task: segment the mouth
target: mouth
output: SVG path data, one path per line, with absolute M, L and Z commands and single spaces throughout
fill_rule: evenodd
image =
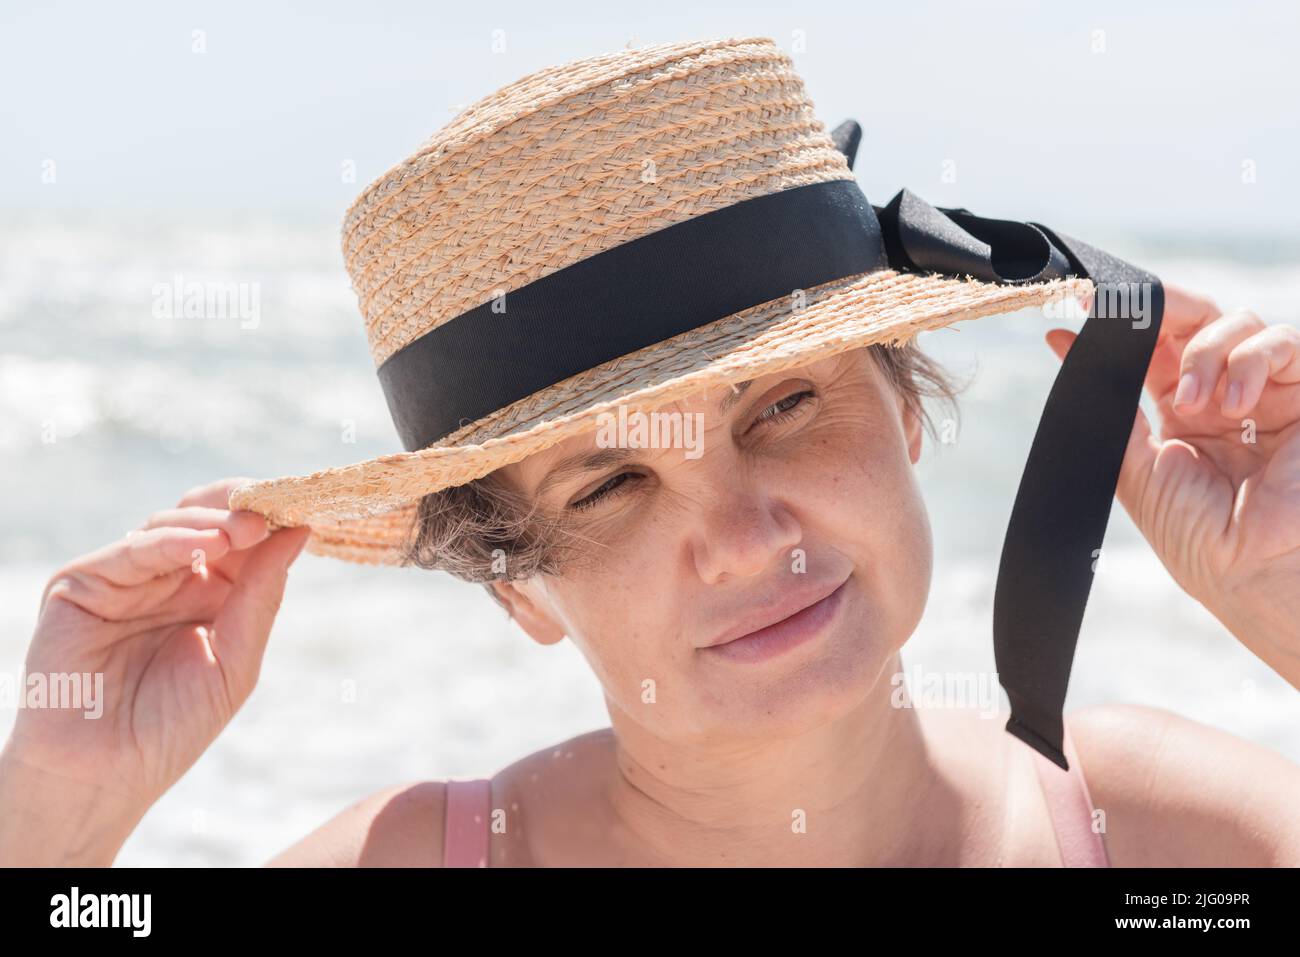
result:
M 808 590 L 796 593 L 738 626 L 725 632 L 709 644 L 698 649 L 708 655 L 733 661 L 748 662 L 764 661 L 808 642 L 824 632 L 835 617 L 843 599 L 847 578 L 836 585 L 820 587 L 809 594 Z

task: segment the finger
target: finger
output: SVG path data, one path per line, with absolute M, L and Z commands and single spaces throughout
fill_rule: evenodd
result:
M 161 510 L 150 515 L 142 527 L 146 529 L 167 526 L 199 529 L 220 528 L 228 535 L 232 552 L 249 548 L 268 537 L 269 531 L 265 518 L 259 514 L 247 511 L 230 511 L 224 508 L 201 506 L 186 507 Z
M 194 576 L 186 569 L 180 569 L 169 574 L 156 577 L 143 584 L 129 588 L 123 588 L 101 579 L 80 576 L 74 573 L 62 574 L 51 579 L 42 598 L 39 614 L 43 620 L 46 616 L 59 617 L 70 611 L 77 615 L 88 615 L 100 622 L 135 623 L 141 626 L 134 631 L 144 630 L 156 621 L 180 620 L 167 610 L 185 580 Z
M 1239 343 L 1265 328 L 1261 319 L 1251 311 L 1239 310 L 1215 320 L 1202 328 L 1191 337 L 1181 355 L 1178 385 L 1171 399 L 1174 410 L 1181 415 L 1193 415 L 1206 408 L 1214 394 L 1221 375 L 1225 369 L 1228 355 Z
M 1221 317 L 1223 313 L 1211 298 L 1173 285 L 1162 284 L 1164 295 L 1164 314 L 1161 324 L 1160 340 L 1172 339 L 1185 341 L 1205 326 Z
M 269 634 L 282 600 L 289 567 L 301 551 L 310 536 L 310 527 L 294 527 L 277 531 L 253 550 L 227 600 L 215 620 L 209 637 L 213 652 L 222 663 L 233 702 L 242 702 L 255 685 Z
M 172 593 L 152 608 L 149 615 L 141 617 L 142 623 L 149 624 L 182 621 L 194 621 L 213 622 L 233 592 L 242 572 L 234 574 L 229 573 L 231 559 L 245 560 L 256 553 L 256 547 L 239 552 L 232 552 L 222 559 L 219 574 L 190 574 L 179 582 Z
M 159 589 L 158 595 L 151 602 L 143 603 L 129 614 L 118 616 L 116 620 L 130 620 L 142 628 L 163 624 L 187 621 L 211 622 L 219 612 L 234 587 L 230 578 L 208 566 L 176 572 L 170 590 Z M 136 592 L 151 586 L 145 585 L 128 591 Z M 165 576 L 154 581 L 164 582 L 173 576 Z
M 1287 325 L 1273 325 L 1243 340 L 1232 349 L 1227 358 L 1227 382 L 1222 410 L 1225 415 L 1236 417 L 1243 416 L 1254 409 L 1270 379 L 1282 384 L 1300 383 L 1300 329 Z
M 1063 360 L 1078 335 L 1070 330 L 1057 328 L 1049 330 L 1045 336 L 1046 342 L 1059 359 Z
M 201 574 L 207 557 L 218 557 L 228 551 L 228 540 L 221 529 L 158 528 L 139 532 L 74 560 L 53 575 L 42 596 L 41 607 L 53 596 L 107 621 L 122 621 L 156 609 L 173 596 L 190 575 Z
M 179 569 L 193 567 L 196 562 L 221 556 L 229 550 L 229 540 L 222 529 L 196 529 L 161 527 L 132 532 L 125 538 L 74 560 L 68 567 L 80 573 L 102 578 L 115 585 L 126 587 L 142 584 L 157 576 L 168 574 Z
M 1181 355 L 1189 339 L 1202 328 L 1223 315 L 1211 298 L 1173 286 L 1165 285 L 1164 317 L 1144 382 L 1148 394 L 1157 401 L 1175 391 L 1179 380 Z
M 214 515 L 218 511 L 228 515 L 254 515 L 242 511 L 230 512 L 227 501 L 230 490 L 250 480 L 242 478 L 227 478 L 192 489 L 183 496 L 178 507 L 163 513 L 156 513 L 159 522 L 180 525 L 195 524 L 189 519 L 180 518 L 178 513 L 190 509 L 210 509 L 209 515 Z M 232 538 L 233 549 L 218 565 L 214 564 L 211 569 L 218 574 L 232 578 L 238 575 L 240 567 L 247 553 L 247 549 L 270 533 L 265 518 L 257 518 L 240 518 L 219 522 L 206 522 L 224 528 Z
M 224 509 L 228 508 L 228 501 L 231 490 L 238 486 L 252 481 L 252 479 L 239 477 L 222 479 L 205 485 L 192 488 L 183 495 L 178 503 L 178 507 L 199 506 L 204 506 Z

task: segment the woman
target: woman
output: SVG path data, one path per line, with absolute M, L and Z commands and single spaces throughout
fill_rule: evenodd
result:
M 108 864 L 147 809 L 188 769 L 251 693 L 290 565 L 312 535 L 313 551 L 349 557 L 393 544 L 339 505 L 348 494 L 400 502 L 399 483 L 425 469 L 404 558 L 485 584 L 535 642 L 575 641 L 603 687 L 612 725 L 529 756 L 493 775 L 485 793 L 436 781 L 397 786 L 360 801 L 271 861 L 278 865 L 692 866 L 1053 866 L 1074 861 L 1117 865 L 1300 865 L 1300 767 L 1264 748 L 1158 709 L 1108 704 L 1069 715 L 1065 740 L 1070 777 L 994 723 L 962 710 L 900 708 L 892 678 L 930 593 L 930 529 L 913 475 L 926 423 L 921 397 L 945 392 L 941 374 L 911 346 L 885 347 L 878 330 L 772 361 L 682 380 L 682 345 L 665 368 L 629 376 L 627 365 L 605 363 L 606 386 L 576 394 L 543 390 L 459 426 L 459 446 L 433 425 L 434 444 L 419 438 L 421 406 L 381 368 L 399 429 L 411 435 L 408 456 L 256 488 L 231 480 L 196 489 L 127 538 L 69 563 L 49 580 L 27 672 L 103 672 L 110 693 L 98 722 L 54 710 L 23 710 L 0 759 L 0 863 Z M 1139 411 L 1116 488 L 1121 501 L 1178 583 L 1251 650 L 1300 688 L 1300 495 L 1300 336 L 1170 287 L 1146 386 L 1162 413 L 1158 438 Z M 610 55 L 524 79 L 460 116 L 443 142 L 491 144 L 531 96 L 528 116 L 621 93 L 641 80 L 681 104 L 683 78 L 760 64 L 781 97 L 798 100 L 800 88 L 769 41 L 718 41 Z M 345 243 L 379 362 L 431 338 L 424 327 L 403 337 L 392 315 L 416 317 L 417 280 L 393 287 L 411 255 L 375 253 L 355 224 L 382 216 L 385 235 L 411 241 L 422 230 L 400 210 L 414 177 L 402 167 L 354 207 Z M 656 412 L 702 424 L 700 452 L 608 442 L 596 426 L 594 395 L 623 402 L 650 384 Z M 954 299 L 932 315 L 935 327 L 1009 303 L 990 285 L 985 306 Z M 721 353 L 789 327 L 774 319 L 757 333 L 724 313 Z M 829 283 L 798 321 L 810 323 L 855 286 Z M 508 256 L 484 255 L 498 269 L 526 264 L 532 245 L 511 241 Z M 534 155 L 519 178 L 555 204 Z M 437 202 L 484 203 L 485 185 L 448 191 Z M 477 288 L 442 306 L 455 317 L 483 298 Z M 680 143 L 697 127 L 677 114 L 665 135 Z M 889 272 L 872 272 L 889 290 L 922 288 Z M 571 422 L 558 440 L 509 445 Z M 1057 329 L 1048 342 L 1065 357 L 1072 334 Z M 592 209 L 613 207 L 576 176 Z M 1254 421 L 1256 442 L 1241 443 L 1241 420 Z M 903 324 L 929 308 L 911 297 Z M 586 153 L 566 143 L 561 166 Z M 657 157 L 669 191 L 675 166 Z M 824 158 L 818 127 L 805 140 Z M 842 159 L 824 181 L 846 180 Z M 744 97 L 764 88 L 752 73 Z M 596 252 L 632 242 L 622 234 Z M 769 161 L 793 162 L 790 147 Z

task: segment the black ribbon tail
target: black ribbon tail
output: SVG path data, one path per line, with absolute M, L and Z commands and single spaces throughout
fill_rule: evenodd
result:
M 963 209 L 937 209 L 904 189 L 887 206 L 876 207 L 891 268 L 928 271 L 1011 284 L 1046 281 L 1072 275 L 1093 280 L 1095 291 L 1088 317 L 1059 370 L 1044 407 L 1019 486 L 1002 549 L 994 599 L 993 636 L 999 679 L 1008 696 L 1012 714 L 1005 729 L 1068 771 L 1063 748 L 1063 711 L 1077 640 L 1147 371 L 1163 318 L 1164 291 L 1158 278 L 1084 243 L 1037 224 L 980 218 Z
M 1063 361 L 1047 398 L 1016 496 L 1003 547 L 994 600 L 994 648 L 1000 682 L 1008 695 L 1012 713 L 1005 729 L 1068 771 L 1063 745 L 1063 711 L 1077 640 L 1110 515 L 1121 466 L 1135 420 L 1146 374 L 1163 319 L 1164 293 L 1158 278 L 1090 246 L 1039 226 L 1071 258 L 1075 273 L 1093 279 L 1095 291 L 1087 319 Z

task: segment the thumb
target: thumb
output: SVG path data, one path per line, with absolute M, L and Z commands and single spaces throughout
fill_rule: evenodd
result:
M 1137 525 L 1139 511 L 1138 507 L 1144 494 L 1162 444 L 1154 435 L 1144 411 L 1138 406 L 1134 424 L 1129 437 L 1116 489 L 1116 496 Z M 1046 335 L 1046 341 L 1059 359 L 1063 360 L 1078 335 L 1065 329 L 1052 329 Z
M 242 702 L 255 685 L 271 628 L 283 597 L 289 567 L 302 550 L 310 536 L 310 527 L 293 527 L 279 530 L 255 547 L 243 565 L 231 591 L 214 621 L 210 641 L 214 653 L 222 663 L 233 699 Z

